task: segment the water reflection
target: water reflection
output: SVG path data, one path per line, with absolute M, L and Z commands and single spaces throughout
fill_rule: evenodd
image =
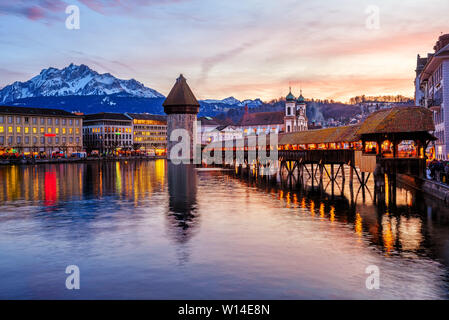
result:
M 198 226 L 199 215 L 196 210 L 197 208 L 197 174 L 194 165 L 183 164 L 177 165 L 170 162 L 168 164 L 168 181 L 169 203 L 169 211 L 168 213 L 170 228 L 173 237 L 180 243 L 184 243 L 188 241 L 196 230 Z
M 445 247 L 448 251 L 436 258 L 449 266 L 449 247 L 446 243 L 449 239 L 449 234 L 442 239 L 440 235 L 436 236 L 433 232 L 436 228 L 446 228 L 449 232 L 449 208 L 441 201 L 424 197 L 423 194 L 405 185 L 393 185 L 389 177 L 385 176 L 384 188 L 382 193 L 374 192 L 374 178 L 369 179 L 366 187 L 362 187 L 356 180 L 353 187 L 348 186 L 348 175 L 343 181 L 341 177 L 335 181 L 324 178 L 321 184 L 312 179 L 300 181 L 293 176 L 278 176 L 277 190 L 272 183 L 268 184 L 263 178 L 258 177 L 244 178 L 248 184 L 262 190 L 264 192 L 277 192 L 278 198 L 285 201 L 286 206 L 296 208 L 307 208 L 311 217 L 319 217 L 321 221 L 332 223 L 336 221 L 348 225 L 352 225 L 354 234 L 380 249 L 386 257 L 393 255 L 405 256 L 409 258 L 413 256 L 424 256 L 435 259 L 435 248 Z M 239 175 L 233 174 L 236 179 L 243 179 Z
M 397 188 L 394 202 L 388 194 L 382 199 L 355 184 L 353 190 L 339 180 L 340 187 L 324 179 L 322 187 L 308 183 L 301 185 L 268 179 L 238 178 L 232 170 L 228 172 L 199 170 L 191 166 L 176 166 L 159 159 L 158 161 L 100 162 L 38 166 L 0 166 L 0 258 L 1 298 L 73 298 L 59 283 L 64 283 L 64 267 L 77 262 L 85 273 L 84 290 L 79 297 L 92 298 L 333 298 L 447 298 L 447 279 L 449 262 L 449 212 L 445 206 L 404 187 Z M 367 291 L 364 285 L 366 265 L 377 264 L 385 276 L 379 292 Z M 45 287 L 45 291 L 35 290 L 33 286 Z M 371 179 L 367 188 L 374 189 Z M 387 179 L 385 187 L 391 189 Z

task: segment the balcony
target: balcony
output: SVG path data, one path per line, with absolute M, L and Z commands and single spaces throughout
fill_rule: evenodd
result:
M 427 107 L 431 110 L 436 112 L 441 110 L 442 99 L 437 99 L 433 98 L 435 99 L 428 99 L 427 103 Z

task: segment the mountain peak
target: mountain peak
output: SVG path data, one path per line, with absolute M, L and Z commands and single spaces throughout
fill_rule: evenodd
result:
M 93 70 L 84 64 L 78 65 L 71 63 L 67 67 L 60 69 L 50 67 L 41 71 L 40 74 L 25 82 L 16 82 L 7 86 L 0 90 L 0 103 L 10 103 L 18 99 L 37 97 L 54 96 L 62 96 L 117 95 L 146 98 L 163 98 L 164 96 L 155 90 L 147 87 L 134 79 L 127 80 L 123 80 L 116 78 L 109 73 L 101 74 Z

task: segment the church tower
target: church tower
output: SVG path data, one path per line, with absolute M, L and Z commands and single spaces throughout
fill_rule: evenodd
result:
M 285 110 L 284 120 L 284 124 L 285 132 L 294 132 L 296 128 L 296 107 L 295 103 L 296 99 L 292 93 L 291 92 L 291 87 L 289 93 L 286 97 Z
M 302 95 L 302 89 L 300 95 L 298 98 L 296 104 L 296 117 L 297 127 L 295 131 L 304 131 L 308 130 L 308 121 L 306 113 L 306 103 L 304 98 Z
M 185 129 L 190 136 L 188 142 L 190 151 L 189 158 L 193 159 L 196 150 L 197 130 L 197 115 L 200 106 L 198 102 L 182 74 L 181 74 L 174 85 L 163 104 L 164 111 L 167 115 L 167 155 L 170 160 L 171 151 L 174 145 L 175 145 L 179 142 L 174 141 L 170 141 L 170 137 L 174 129 Z

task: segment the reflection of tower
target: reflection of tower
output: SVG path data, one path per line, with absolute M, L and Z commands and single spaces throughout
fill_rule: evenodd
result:
M 169 202 L 169 213 L 170 233 L 172 233 L 177 242 L 184 243 L 188 241 L 192 235 L 198 222 L 198 218 L 196 210 L 197 177 L 194 165 L 184 164 L 178 164 L 178 165 L 168 162 L 168 180 Z
M 163 104 L 165 113 L 167 114 L 167 154 L 170 159 L 172 147 L 179 142 L 169 140 L 174 129 L 185 129 L 189 135 L 188 140 L 189 138 L 188 145 L 190 150 L 189 159 L 193 158 L 196 147 L 196 140 L 197 126 L 196 128 L 197 114 L 199 111 L 199 104 L 197 100 L 188 85 L 182 73 L 177 80 Z

